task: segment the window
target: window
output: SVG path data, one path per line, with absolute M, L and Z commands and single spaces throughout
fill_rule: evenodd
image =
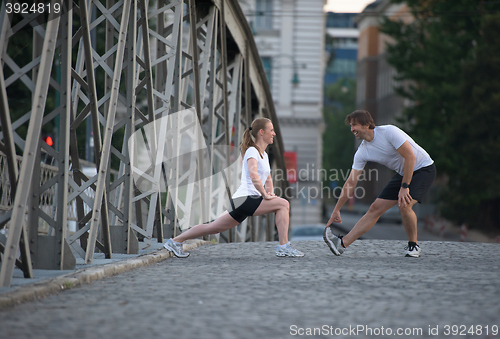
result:
M 261 58 L 265 73 L 270 87 L 272 86 L 272 58 L 270 57 L 263 57 Z
M 256 5 L 255 28 L 257 30 L 272 30 L 272 0 L 256 0 Z
M 348 59 L 333 59 L 333 61 L 328 65 L 327 70 L 329 73 L 333 73 L 345 75 L 355 75 L 356 73 L 356 60 Z

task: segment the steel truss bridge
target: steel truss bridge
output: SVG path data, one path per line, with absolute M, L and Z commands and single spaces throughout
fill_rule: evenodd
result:
M 268 150 L 274 170 L 285 172 L 282 142 L 270 90 L 250 28 L 237 0 L 53 0 L 40 9 L 20 14 L 5 4 L 18 1 L 3 1 L 0 11 L 0 118 L 0 243 L 1 257 L 0 286 L 10 286 L 15 265 L 23 271 L 26 278 L 33 278 L 33 269 L 72 269 L 78 259 L 90 264 L 96 252 L 104 253 L 107 259 L 114 253 L 134 253 L 179 232 L 181 227 L 211 220 L 228 207 L 230 195 L 239 181 L 241 165 L 236 159 L 243 131 L 255 117 L 267 117 L 273 121 L 277 136 Z M 275 240 L 274 216 L 250 218 L 236 228 L 221 234 L 218 240 L 227 242 Z M 94 158 L 91 165 L 85 161 L 85 131 L 91 130 Z M 274 178 L 275 187 L 286 188 L 287 180 L 282 176 Z M 182 118 L 164 120 L 180 112 L 187 112 Z M 52 145 L 44 136 L 49 131 L 55 141 Z M 83 169 L 94 166 L 91 174 Z

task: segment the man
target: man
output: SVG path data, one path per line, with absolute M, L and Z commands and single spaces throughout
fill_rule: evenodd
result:
M 351 126 L 351 131 L 357 139 L 362 141 L 355 154 L 351 173 L 343 186 L 342 191 L 325 229 L 323 238 L 335 255 L 341 255 L 349 245 L 369 230 L 386 211 L 397 204 L 402 217 L 403 224 L 409 240 L 406 253 L 406 257 L 419 257 L 421 252 L 417 239 L 417 218 L 412 208 L 416 202 L 420 202 L 431 186 L 436 176 L 436 170 L 434 162 L 424 149 L 414 142 L 412 138 L 396 126 L 391 125 L 375 126 L 373 119 L 368 111 L 358 110 L 346 116 L 345 123 Z M 333 222 L 342 223 L 340 210 L 352 195 L 365 166 L 368 161 L 384 165 L 396 173 L 372 204 L 367 212 L 345 237 L 333 235 L 330 227 Z

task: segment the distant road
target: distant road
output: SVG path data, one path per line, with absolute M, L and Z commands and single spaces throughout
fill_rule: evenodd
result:
M 390 221 L 390 219 L 382 219 L 382 221 L 377 222 L 370 231 L 365 234 L 361 239 L 399 240 L 408 240 L 402 223 L 394 222 Z M 341 212 L 342 224 L 334 224 L 334 227 L 342 234 L 347 234 L 362 216 L 362 214 Z M 426 231 L 423 227 L 423 222 L 419 222 L 417 227 L 418 231 L 418 239 L 422 241 L 459 241 L 460 239 L 458 235 L 448 235 L 444 238 Z

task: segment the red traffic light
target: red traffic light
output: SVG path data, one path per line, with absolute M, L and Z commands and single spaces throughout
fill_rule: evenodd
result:
M 42 139 L 47 143 L 48 146 L 53 146 L 54 142 L 53 144 L 53 138 L 52 140 L 51 136 L 47 136 Z

